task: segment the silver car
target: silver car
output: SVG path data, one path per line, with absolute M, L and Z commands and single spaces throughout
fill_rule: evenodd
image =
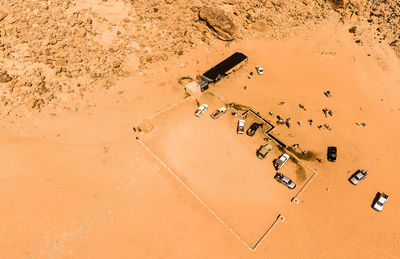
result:
M 295 182 L 294 182 L 290 179 L 282 174 L 278 172 L 277 172 L 275 176 L 274 177 L 277 181 L 283 184 L 289 188 L 290 189 L 294 189 L 296 186 Z
M 263 75 L 264 73 L 264 71 L 262 67 L 258 65 L 258 66 L 255 67 L 256 70 L 259 75 Z
M 357 185 L 361 180 L 365 179 L 368 174 L 368 171 L 366 170 L 357 170 L 356 173 L 353 174 L 349 179 L 350 183 L 354 184 L 352 185 Z
M 382 192 L 383 193 L 378 193 L 378 196 L 376 200 L 373 205 L 373 208 L 378 211 L 381 212 L 383 208 L 389 197 L 388 195 Z

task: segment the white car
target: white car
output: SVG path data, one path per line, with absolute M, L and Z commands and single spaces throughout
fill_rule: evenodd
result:
M 201 117 L 206 110 L 207 110 L 208 106 L 207 104 L 203 104 L 195 111 L 194 115 L 198 117 Z
M 389 197 L 389 196 L 384 193 L 378 193 L 378 198 L 373 205 L 373 208 L 378 211 L 381 212 L 383 208 L 383 207 L 387 201 Z
M 276 170 L 277 170 L 283 167 L 283 166 L 289 159 L 289 155 L 285 153 L 283 154 L 279 157 L 279 158 L 274 161 L 274 166 Z
M 241 119 L 242 120 L 238 120 L 237 129 L 237 134 L 244 134 L 245 120 Z
M 255 68 L 257 72 L 259 75 L 263 75 L 264 73 L 264 71 L 262 67 L 260 66 L 256 66 Z
M 226 107 L 222 107 L 218 109 L 211 114 L 210 117 L 214 119 L 217 119 L 223 114 L 227 111 Z

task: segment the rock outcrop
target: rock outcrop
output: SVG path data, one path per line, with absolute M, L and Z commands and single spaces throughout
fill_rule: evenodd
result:
M 203 21 L 205 21 L 207 25 L 212 31 L 216 37 L 222 40 L 226 41 L 230 41 L 234 39 L 237 28 L 233 22 L 225 12 L 215 7 L 204 6 L 200 9 L 199 14 L 199 18 Z

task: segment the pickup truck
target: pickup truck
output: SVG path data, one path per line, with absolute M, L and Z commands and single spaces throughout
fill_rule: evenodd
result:
M 268 145 L 263 145 L 258 149 L 256 153 L 258 158 L 260 159 L 264 159 L 269 152 L 273 149 L 273 146 L 270 144 L 266 144 Z
M 202 104 L 195 112 L 194 114 L 196 115 L 194 116 L 201 117 L 206 110 L 207 110 L 208 106 L 207 104 Z
M 222 107 L 218 109 L 211 114 L 210 117 L 214 119 L 217 119 L 223 114 L 227 111 L 226 107 Z

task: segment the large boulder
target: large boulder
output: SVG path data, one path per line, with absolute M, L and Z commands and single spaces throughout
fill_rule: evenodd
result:
M 204 6 L 200 9 L 199 14 L 199 19 L 206 22 L 207 26 L 211 28 L 215 36 L 219 39 L 226 41 L 230 41 L 234 39 L 237 28 L 233 22 L 226 13 L 222 10 L 215 7 Z

